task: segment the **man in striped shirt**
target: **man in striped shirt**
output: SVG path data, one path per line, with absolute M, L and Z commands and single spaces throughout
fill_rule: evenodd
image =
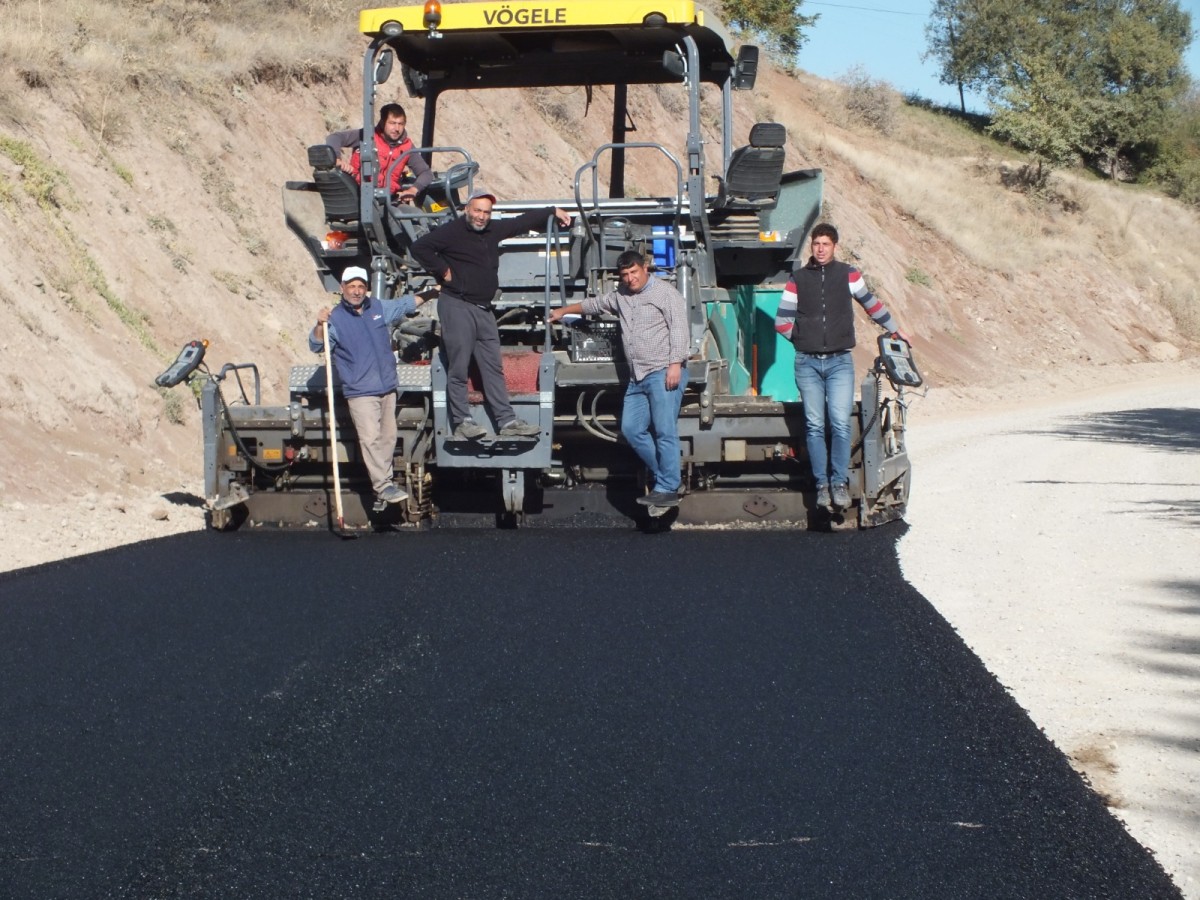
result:
M 791 340 L 796 349 L 795 375 L 806 418 L 806 443 L 817 490 L 817 505 L 835 511 L 847 509 L 851 503 L 848 485 L 855 375 L 851 351 L 856 342 L 852 301 L 856 301 L 881 328 L 907 341 L 885 306 L 870 292 L 859 269 L 834 259 L 839 235 L 832 225 L 821 222 L 811 232 L 811 256 L 808 262 L 795 270 L 784 291 L 775 320 L 776 331 Z M 829 439 L 826 430 L 827 414 Z
M 621 428 L 624 435 L 652 476 L 651 491 L 637 501 L 645 506 L 678 506 L 681 477 L 678 418 L 687 379 L 686 362 L 691 344 L 686 302 L 682 295 L 666 281 L 651 276 L 640 252 L 627 250 L 616 259 L 621 284 L 618 290 L 550 311 L 550 322 L 558 322 L 566 315 L 608 313 L 618 315 L 626 359 L 630 369 L 630 379 L 625 392 Z

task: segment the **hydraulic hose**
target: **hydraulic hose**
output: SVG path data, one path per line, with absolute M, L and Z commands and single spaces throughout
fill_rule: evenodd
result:
M 215 392 L 221 408 L 228 429 L 235 443 L 252 467 L 266 473 L 274 473 L 282 471 L 290 467 L 290 463 L 286 462 L 278 464 L 268 464 L 258 461 L 246 446 L 236 428 L 229 413 L 229 406 L 224 399 L 220 384 L 215 380 Z
M 618 436 L 612 432 L 600 425 L 596 418 L 596 408 L 599 398 L 605 392 L 602 390 L 597 393 L 593 399 L 591 411 L 591 422 L 586 415 L 583 408 L 585 395 L 582 391 L 577 397 L 576 408 L 576 415 L 578 424 L 595 437 L 614 443 L 618 442 Z

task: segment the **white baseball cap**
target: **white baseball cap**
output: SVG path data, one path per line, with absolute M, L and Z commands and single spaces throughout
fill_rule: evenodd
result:
M 352 280 L 357 279 L 362 281 L 369 286 L 370 282 L 368 274 L 364 268 L 356 266 L 352 266 L 345 269 L 341 277 L 341 284 L 345 284 Z

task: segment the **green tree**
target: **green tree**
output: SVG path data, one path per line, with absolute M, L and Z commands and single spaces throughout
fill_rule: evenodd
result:
M 1159 137 L 1152 149 L 1152 162 L 1147 171 L 1147 180 L 1161 188 L 1165 193 L 1195 206 L 1200 206 L 1200 88 L 1193 86 L 1189 93 L 1175 104 L 1167 129 Z
M 722 7 L 725 20 L 737 30 L 755 35 L 764 50 L 771 58 L 789 68 L 794 67 L 797 54 L 808 39 L 805 30 L 813 26 L 819 18 L 819 14 L 808 16 L 800 12 L 804 0 L 723 0 Z
M 1019 12 L 1009 0 L 935 0 L 925 28 L 927 47 L 922 59 L 938 62 L 940 83 L 958 87 L 960 108 L 965 113 L 964 90 L 983 92 L 987 85 L 989 72 L 994 68 L 996 55 L 1006 46 L 1007 36 L 1020 27 L 1014 20 Z
M 1188 84 L 1181 57 L 1192 37 L 1190 16 L 1173 0 L 1032 0 L 1018 4 L 989 0 L 935 0 L 927 29 L 928 57 L 938 60 L 942 82 L 962 85 L 985 93 L 992 108 L 995 133 L 1035 153 L 1043 161 L 1056 165 L 1078 156 L 1116 177 L 1121 163 L 1165 128 L 1172 104 Z
M 1183 54 L 1193 37 L 1190 16 L 1181 10 L 1175 0 L 1112 1 L 1113 12 L 1101 16 L 1097 36 L 1097 85 L 1103 104 L 1092 134 L 1094 159 L 1115 179 L 1119 162 L 1137 145 L 1152 141 L 1170 126 L 1173 107 L 1190 85 L 1183 63 Z

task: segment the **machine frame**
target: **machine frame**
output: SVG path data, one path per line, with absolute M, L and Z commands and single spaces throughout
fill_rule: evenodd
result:
M 381 188 L 352 190 L 331 171 L 322 147 L 310 148 L 313 180 L 288 182 L 283 190 L 286 224 L 309 251 L 323 287 L 336 293 L 341 271 L 354 264 L 370 271 L 372 295 L 388 298 L 432 283 L 410 252 L 414 240 L 458 212 L 480 169 L 468 148 L 436 142 L 441 101 L 462 91 L 573 86 L 612 93 L 610 138 L 578 165 L 567 195 L 555 198 L 506 198 L 494 208 L 496 218 L 554 205 L 575 213 L 574 225 L 563 232 L 550 217 L 545 232 L 503 243 L 496 310 L 514 410 L 541 429 L 535 440 L 453 441 L 446 413 L 446 375 L 438 348 L 436 316 L 415 318 L 394 332 L 401 389 L 395 471 L 410 496 L 400 507 L 372 508 L 351 428 L 338 444 L 348 527 L 458 523 L 477 517 L 511 526 L 545 519 L 584 522 L 645 520 L 636 498 L 645 487 L 641 465 L 619 435 L 621 399 L 627 375 L 615 322 L 585 320 L 568 327 L 547 324 L 549 309 L 617 288 L 615 259 L 624 250 L 639 249 L 688 301 L 692 352 L 680 425 L 684 497 L 661 523 L 752 523 L 785 527 L 872 526 L 903 516 L 909 489 L 903 386 L 890 384 L 879 362 L 863 380 L 857 404 L 850 488 L 854 506 L 838 518 L 816 508 L 805 448 L 803 410 L 794 390 L 791 347 L 771 326 L 781 293 L 821 209 L 822 173 L 816 169 L 784 171 L 784 126 L 759 122 L 746 145 L 733 149 L 734 94 L 754 87 L 759 54 L 753 46 L 734 47 L 720 23 L 687 0 L 576 0 L 549 5 L 530 1 L 433 3 L 362 10 L 358 26 L 369 42 L 363 57 L 363 134 L 371 134 L 383 90 L 397 64 L 410 96 L 424 102 L 420 148 L 438 176 L 413 207 L 398 205 Z M 329 520 L 331 493 L 324 368 L 316 363 L 293 368 L 287 405 L 226 401 L 220 387 L 230 368 L 205 380 L 201 392 L 205 440 L 205 492 L 215 527 L 232 527 L 242 523 L 323 524 Z M 677 134 L 630 142 L 629 86 L 680 84 L 688 103 Z M 673 189 L 660 196 L 628 196 L 629 159 L 645 153 L 675 178 Z M 702 86 L 720 90 L 718 137 L 708 138 L 702 125 Z M 373 140 L 361 142 L 362 183 L 375 185 L 379 169 Z M 477 422 L 488 418 L 477 396 L 472 402 Z

